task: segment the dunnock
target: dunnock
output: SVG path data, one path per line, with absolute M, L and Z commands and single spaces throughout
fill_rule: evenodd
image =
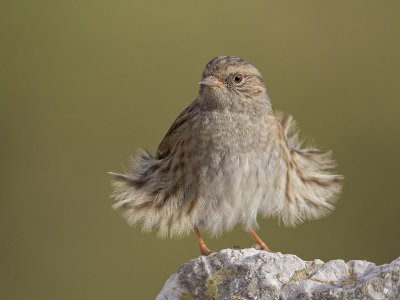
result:
M 292 118 L 279 118 L 274 114 L 261 73 L 252 65 L 239 57 L 223 56 L 211 60 L 205 67 L 198 97 L 181 113 L 162 140 L 154 158 L 150 153 L 143 151 L 133 160 L 131 174 L 112 173 L 114 188 L 113 196 L 117 201 L 114 207 L 120 209 L 129 224 L 141 223 L 144 231 L 158 230 L 160 236 L 185 234 L 195 230 L 202 254 L 207 255 L 211 253 L 200 237 L 199 229 L 208 231 L 213 235 L 218 235 L 224 230 L 230 230 L 238 223 L 242 223 L 263 250 L 271 251 L 252 229 L 258 225 L 256 220 L 258 212 L 265 217 L 278 216 L 287 225 L 294 225 L 306 219 L 318 218 L 333 209 L 332 203 L 341 189 L 342 176 L 329 174 L 326 170 L 333 168 L 335 164 L 330 158 L 330 152 L 323 153 L 313 148 L 301 148 Z

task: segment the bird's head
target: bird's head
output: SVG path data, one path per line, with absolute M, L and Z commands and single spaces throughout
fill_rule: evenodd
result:
M 202 80 L 199 82 L 200 86 L 200 96 L 207 98 L 212 101 L 216 101 L 226 103 L 232 103 L 244 101 L 250 101 L 253 99 L 261 99 L 263 98 L 268 101 L 265 84 L 261 74 L 254 66 L 243 59 L 233 56 L 223 56 L 212 59 L 205 67 Z

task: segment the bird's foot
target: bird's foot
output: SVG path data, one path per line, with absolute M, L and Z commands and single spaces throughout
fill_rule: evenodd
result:
M 265 251 L 272 253 L 274 252 L 270 250 L 265 244 L 261 245 L 257 244 L 253 244 L 253 246 L 252 247 L 258 250 L 262 250 Z
M 210 255 L 211 254 L 216 252 L 210 250 L 206 247 L 203 248 L 203 247 L 200 248 L 201 254 L 201 255 L 206 256 Z
M 257 243 L 259 247 L 259 250 L 263 250 L 269 252 L 273 253 L 272 252 L 269 248 L 262 240 L 254 231 L 254 230 L 250 228 L 249 231 L 249 232 Z

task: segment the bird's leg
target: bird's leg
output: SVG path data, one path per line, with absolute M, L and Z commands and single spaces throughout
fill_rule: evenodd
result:
M 266 250 L 264 251 L 272 252 L 268 247 L 254 231 L 253 229 L 249 228 L 248 230 L 251 235 L 257 243 L 261 248 L 261 250 Z
M 194 229 L 200 248 L 201 254 L 205 256 L 211 255 L 212 251 L 208 249 L 201 237 L 199 231 L 197 227 L 194 227 Z

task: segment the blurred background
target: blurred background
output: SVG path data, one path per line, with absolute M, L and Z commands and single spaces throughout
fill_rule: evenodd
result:
M 258 232 L 273 250 L 297 255 L 305 260 L 356 259 L 370 260 L 378 264 L 388 263 L 400 255 L 399 225 L 400 127 L 399 113 L 400 23 L 398 1 L 195 1 L 22 1 L 0 2 L 0 65 L 1 196 L 0 299 L 153 299 L 169 276 L 178 270 L 179 265 L 200 255 L 194 235 L 179 239 L 158 240 L 155 234 L 142 234 L 140 228 L 130 228 L 111 206 L 111 186 L 107 171 L 123 171 L 127 166 L 130 155 L 140 146 L 154 153 L 161 139 L 180 112 L 197 96 L 199 79 L 206 63 L 218 55 L 236 55 L 252 62 L 264 75 L 274 108 L 294 115 L 305 137 L 310 137 L 325 150 L 332 149 L 339 164 L 338 173 L 346 175 L 344 190 L 334 212 L 326 218 L 304 224 L 295 229 L 279 226 L 277 220 L 259 219 L 260 228 Z M 251 237 L 238 226 L 218 239 L 211 239 L 204 233 L 204 239 L 211 249 L 218 250 L 236 245 L 246 248 L 253 244 Z

